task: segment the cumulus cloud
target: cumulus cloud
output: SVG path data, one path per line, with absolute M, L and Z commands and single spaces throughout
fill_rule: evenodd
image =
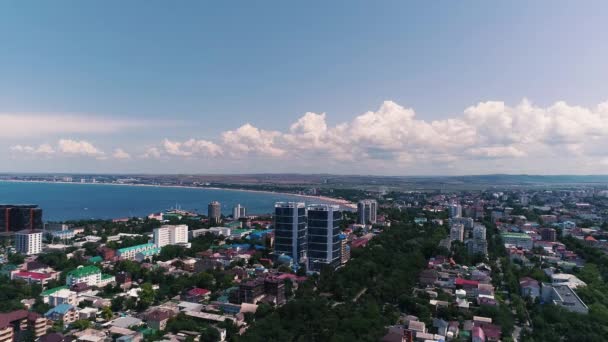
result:
M 227 131 L 222 134 L 222 142 L 226 149 L 229 150 L 232 155 L 240 155 L 250 153 L 266 156 L 278 157 L 284 155 L 286 151 L 283 149 L 277 146 L 275 139 L 283 135 L 279 132 L 275 131 L 268 131 L 256 128 L 250 124 L 246 124 L 233 131 Z
M 122 149 L 120 148 L 116 148 L 113 153 L 112 156 L 114 159 L 123 159 L 121 160 L 130 159 L 131 157 L 131 155 Z
M 61 139 L 58 143 L 58 150 L 63 153 L 73 155 L 89 156 L 98 157 L 105 155 L 105 153 L 99 149 L 89 142 L 84 140 Z
M 173 141 L 166 139 L 163 142 L 163 146 L 166 153 L 170 155 L 177 156 L 183 156 L 187 157 L 199 155 L 200 156 L 207 156 L 214 157 L 218 156 L 222 154 L 222 148 L 218 145 L 210 141 L 204 140 L 200 140 L 190 139 L 183 142 Z
M 161 157 L 161 153 L 159 149 L 155 147 L 151 147 L 147 149 L 143 155 L 141 155 L 141 158 L 148 159 L 157 159 Z
M 15 145 L 10 147 L 10 150 L 14 152 L 29 154 L 40 155 L 50 155 L 55 153 L 54 149 L 51 145 L 47 144 L 42 144 L 37 147 L 26 145 Z
M 267 160 L 289 161 L 295 171 L 297 165 L 318 165 L 320 171 L 331 171 L 332 165 L 349 165 L 359 170 L 395 169 L 393 173 L 400 174 L 399 167 L 444 167 L 453 170 L 470 170 L 468 166 L 486 165 L 485 172 L 508 171 L 503 167 L 539 166 L 558 157 L 576 159 L 584 163 L 598 165 L 608 159 L 608 102 L 604 102 L 593 108 L 573 106 L 561 101 L 545 107 L 537 106 L 525 99 L 513 106 L 497 100 L 482 102 L 464 109 L 461 113 L 439 120 L 423 120 L 414 110 L 391 101 L 385 101 L 376 109 L 353 116 L 351 120 L 336 124 L 328 124 L 328 114 L 307 112 L 283 131 L 269 130 L 247 123 L 235 129 L 222 132 L 218 140 L 197 139 L 179 140 L 164 139 L 156 146 L 148 147 L 139 158 L 216 158 L 255 162 L 257 157 Z M 103 152 L 87 141 L 62 140 L 56 147 L 48 145 L 15 145 L 10 150 L 35 155 L 68 154 L 105 157 Z M 129 154 L 117 148 L 111 156 L 123 159 Z M 501 170 L 493 169 L 500 164 Z

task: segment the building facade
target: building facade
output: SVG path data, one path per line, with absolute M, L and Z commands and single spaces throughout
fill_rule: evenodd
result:
M 218 201 L 214 201 L 208 204 L 208 217 L 211 224 L 220 224 L 221 222 L 221 205 Z
M 246 217 L 246 208 L 244 207 L 239 204 L 237 204 L 233 209 L 233 217 L 235 220 Z
M 81 283 L 85 283 L 90 286 L 97 286 L 101 282 L 101 278 L 102 274 L 100 269 L 95 266 L 82 266 L 68 273 L 66 279 L 66 284 L 71 287 L 72 286 Z
M 164 225 L 154 229 L 153 233 L 154 243 L 156 247 L 161 248 L 167 245 L 188 245 L 188 225 Z
M 153 243 L 144 244 L 123 248 L 117 250 L 116 254 L 120 259 L 127 260 L 135 260 L 137 254 L 151 250 L 155 251 L 153 253 L 159 252 L 159 248 Z
M 301 262 L 306 262 L 307 254 L 307 223 L 306 208 L 304 202 L 279 202 L 275 204 L 274 220 L 275 234 L 275 253 L 278 255 L 285 254 L 292 258 L 293 264 L 297 266 Z
M 451 241 L 459 241 L 463 242 L 464 240 L 464 225 L 460 224 L 452 224 L 450 228 L 450 237 Z
M 375 224 L 377 221 L 377 200 L 368 199 L 359 201 L 357 205 L 358 221 L 359 224 Z
M 449 217 L 451 218 L 455 218 L 462 217 L 462 206 L 458 204 L 452 204 L 448 207 L 449 211 Z
M 36 230 L 21 230 L 15 234 L 15 247 L 18 253 L 27 255 L 31 255 L 38 254 L 42 252 L 42 231 Z
M 334 268 L 338 267 L 341 262 L 340 222 L 342 218 L 342 214 L 337 205 L 318 204 L 307 207 L 308 237 L 308 253 L 307 251 L 309 270 L 320 271 L 324 265 L 328 265 Z
M 42 209 L 35 205 L 0 205 L 0 232 L 4 233 L 21 231 L 22 230 L 42 230 L 44 227 L 42 217 Z

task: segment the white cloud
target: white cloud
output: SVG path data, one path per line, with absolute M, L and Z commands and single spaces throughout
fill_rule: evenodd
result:
M 161 157 L 161 153 L 159 149 L 155 147 L 151 147 L 146 150 L 146 151 L 142 156 L 141 154 L 141 158 L 148 159 L 157 159 Z
M 89 142 L 84 140 L 61 139 L 58 143 L 58 150 L 63 153 L 71 155 L 91 156 L 96 157 L 100 157 L 104 155 L 104 152 L 97 148 Z
M 233 131 L 227 131 L 222 134 L 222 142 L 225 148 L 229 150 L 232 155 L 240 155 L 250 153 L 266 156 L 276 157 L 283 156 L 286 151 L 276 146 L 275 138 L 281 136 L 281 133 L 276 131 L 267 131 L 259 129 L 248 123 Z
M 149 147 L 139 158 L 218 158 L 218 164 L 251 163 L 246 165 L 260 165 L 259 160 L 270 171 L 276 166 L 294 171 L 311 170 L 319 172 L 332 171 L 334 166 L 352 173 L 380 170 L 385 173 L 401 174 L 404 169 L 428 170 L 449 169 L 453 172 L 476 172 L 519 172 L 523 170 L 535 170 L 557 162 L 588 164 L 586 171 L 608 159 L 608 101 L 593 108 L 572 106 L 560 101 L 546 107 L 537 106 L 525 99 L 513 107 L 499 101 L 481 102 L 465 109 L 462 113 L 439 120 L 420 119 L 415 111 L 391 101 L 384 101 L 377 110 L 364 112 L 345 122 L 329 125 L 327 114 L 307 112 L 282 131 L 264 129 L 247 123 L 235 129 L 223 132 L 217 141 L 202 139 L 175 140 L 165 139 L 156 146 Z M 70 154 L 104 158 L 105 153 L 86 140 L 64 140 L 55 147 L 48 145 L 15 145 L 10 150 L 34 155 L 53 155 Z M 117 148 L 112 155 L 115 159 L 129 154 Z
M 123 160 L 132 158 L 131 157 L 131 155 L 122 149 L 120 148 L 116 148 L 118 149 L 115 149 L 113 154 L 112 155 L 113 158 L 116 159 L 121 159 Z
M 10 150 L 14 152 L 39 155 L 50 155 L 55 153 L 54 149 L 51 145 L 47 144 L 42 144 L 37 147 L 35 147 L 27 145 L 15 145 L 10 147 Z
M 199 155 L 202 156 L 216 157 L 222 154 L 222 148 L 218 145 L 210 141 L 204 140 L 200 140 L 190 139 L 183 142 L 172 141 L 166 138 L 163 142 L 163 146 L 166 153 L 170 155 L 177 156 L 182 156 L 187 157 Z

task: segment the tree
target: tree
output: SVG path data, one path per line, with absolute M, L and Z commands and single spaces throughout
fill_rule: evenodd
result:
M 153 303 L 154 303 L 155 297 L 155 292 L 151 284 L 149 283 L 146 283 L 142 284 L 141 289 L 139 293 L 139 303 L 142 309 L 144 309 L 148 307 Z
M 91 327 L 91 321 L 82 319 L 76 321 L 71 324 L 72 327 L 81 331 L 87 329 Z
M 109 320 L 113 317 L 113 313 L 112 309 L 108 306 L 104 306 L 106 307 L 103 307 L 101 314 L 104 320 Z

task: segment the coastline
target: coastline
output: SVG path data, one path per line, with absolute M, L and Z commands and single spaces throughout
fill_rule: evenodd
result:
M 105 183 L 82 183 L 76 182 L 54 181 L 19 180 L 0 180 L 0 182 L 25 183 L 59 184 L 86 185 L 107 185 L 120 186 L 143 187 L 170 188 L 183 188 L 188 189 L 233 191 L 240 192 L 246 192 L 285 195 L 294 196 L 303 198 L 316 199 L 335 204 L 352 209 L 356 209 L 356 204 L 347 200 L 343 199 L 324 196 L 305 195 L 286 192 L 282 192 L 263 190 L 240 189 L 236 188 L 208 187 L 183 186 L 177 185 L 144 184 Z

